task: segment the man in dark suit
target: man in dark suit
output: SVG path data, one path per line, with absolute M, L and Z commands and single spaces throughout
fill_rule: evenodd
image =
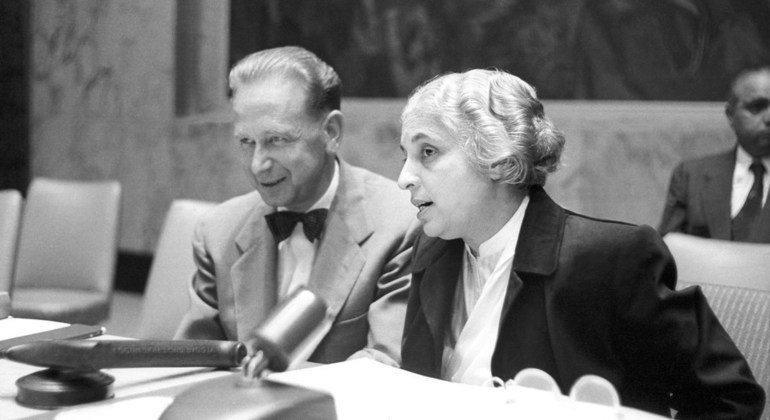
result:
M 327 304 L 329 330 L 309 360 L 324 363 L 342 361 L 356 352 L 396 366 L 400 361 L 400 340 L 410 279 L 411 245 L 416 232 L 415 210 L 393 181 L 347 164 L 335 154 L 342 138 L 343 121 L 340 109 L 340 79 L 332 68 L 310 52 L 298 47 L 284 47 L 256 52 L 237 63 L 230 73 L 235 136 L 242 150 L 244 167 L 256 191 L 225 201 L 208 214 L 197 227 L 192 243 L 197 271 L 192 281 L 191 306 L 177 333 L 177 338 L 222 339 L 250 342 L 255 329 L 279 300 L 303 285 L 320 296 Z
M 674 231 L 705 237 L 737 241 L 770 243 L 770 206 L 766 205 L 770 179 L 768 173 L 770 166 L 770 66 L 747 69 L 738 75 L 732 84 L 730 97 L 726 105 L 726 114 L 737 139 L 737 145 L 733 150 L 680 163 L 673 173 L 662 219 L 658 230 L 662 235 Z

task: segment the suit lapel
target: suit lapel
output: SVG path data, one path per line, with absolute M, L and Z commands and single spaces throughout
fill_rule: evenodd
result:
M 530 202 L 525 213 L 515 253 L 511 275 L 503 307 L 502 318 L 504 319 L 512 304 L 523 279 L 527 278 L 529 273 L 541 276 L 549 275 L 556 271 L 566 215 L 563 209 L 554 203 L 541 187 L 531 187 L 530 192 Z
M 724 239 L 729 240 L 731 237 L 731 222 L 730 201 L 732 186 L 732 178 L 735 162 L 735 150 L 723 154 L 715 163 L 713 169 L 703 174 L 703 188 L 699 188 L 706 215 L 710 234 L 712 238 Z
M 438 378 L 441 373 L 441 361 L 444 348 L 444 337 L 452 311 L 454 296 L 462 265 L 463 241 L 458 239 L 449 241 L 422 235 L 415 245 L 419 251 L 413 264 L 412 284 L 419 296 L 420 310 L 426 324 L 418 323 L 405 326 L 404 345 L 409 345 L 422 351 L 427 351 L 431 345 L 430 354 L 413 355 L 415 360 L 425 359 L 426 363 L 418 362 L 426 370 L 424 373 Z M 421 325 L 428 325 L 429 338 Z M 416 293 L 414 289 L 409 293 Z
M 357 178 L 348 165 L 340 161 L 340 182 L 331 206 L 327 223 L 311 272 L 308 288 L 318 294 L 327 304 L 329 315 L 336 317 L 355 284 L 366 261 L 365 255 L 359 246 L 374 232 L 367 221 L 364 205 L 365 199 L 362 182 Z
M 432 337 L 434 365 L 440 370 L 446 329 L 449 324 L 453 306 L 454 296 L 462 266 L 463 243 L 461 240 L 445 241 L 440 239 L 424 237 L 420 240 L 426 242 L 420 246 L 426 251 L 420 253 L 414 264 L 414 277 L 419 279 L 419 295 L 423 313 Z M 420 342 L 425 338 L 414 337 Z M 439 375 L 440 371 L 433 374 Z
M 535 367 L 553 372 L 555 363 L 551 355 L 552 338 L 548 329 L 547 292 L 548 284 L 542 278 L 553 274 L 557 267 L 566 216 L 565 211 L 553 202 L 541 187 L 531 187 L 530 192 L 530 202 L 525 213 L 499 322 L 498 341 L 492 361 L 493 373 L 511 378 L 524 367 Z
M 242 340 L 246 337 L 250 338 L 256 328 L 265 318 L 275 305 L 277 293 L 277 247 L 264 219 L 264 215 L 274 210 L 269 206 L 261 202 L 255 209 L 249 219 L 236 238 L 236 246 L 242 254 L 233 265 L 230 272 L 233 288 L 238 335 Z

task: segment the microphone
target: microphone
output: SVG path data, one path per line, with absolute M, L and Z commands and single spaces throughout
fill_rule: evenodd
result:
M 230 368 L 239 366 L 248 353 L 245 346 L 242 342 L 207 340 L 167 341 L 153 340 L 50 340 L 39 341 L 13 346 L 5 351 L 5 358 L 18 362 L 38 366 L 62 369 L 95 370 L 106 368 L 151 367 L 203 367 Z
M 277 372 L 285 370 L 297 357 L 326 333 L 322 326 L 331 324 L 326 317 L 326 304 L 308 289 L 299 288 L 276 307 L 271 313 L 256 329 L 253 340 L 247 341 L 255 352 L 244 360 L 242 373 L 206 380 L 179 394 L 161 416 L 161 420 L 214 419 L 223 420 L 305 418 L 337 419 L 333 396 L 323 392 L 257 379 L 268 370 Z
M 249 347 L 256 349 L 255 353 L 244 360 L 243 367 L 243 374 L 245 378 L 254 380 L 268 369 L 277 372 L 286 370 L 293 358 L 305 343 L 322 324 L 326 316 L 327 306 L 321 299 L 307 289 L 300 287 L 277 306 L 270 314 L 257 328 L 254 334 L 254 338 L 248 341 Z
M 18 390 L 15 401 L 24 406 L 41 409 L 51 409 L 112 398 L 114 377 L 99 370 L 103 368 L 148 367 L 206 367 L 227 368 L 238 367 L 247 354 L 245 345 L 240 342 L 205 340 L 167 341 L 140 340 L 48 340 L 19 344 L 6 349 L 3 355 L 9 360 L 49 368 L 19 378 L 16 382 Z

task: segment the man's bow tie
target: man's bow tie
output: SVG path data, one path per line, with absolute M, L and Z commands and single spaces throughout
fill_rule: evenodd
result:
M 269 214 L 265 216 L 269 228 L 274 236 L 277 244 L 290 236 L 298 222 L 302 222 L 304 232 L 309 241 L 312 242 L 316 239 L 320 238 L 324 226 L 328 211 L 327 209 L 316 209 L 306 213 L 301 213 L 289 211 L 281 211 Z

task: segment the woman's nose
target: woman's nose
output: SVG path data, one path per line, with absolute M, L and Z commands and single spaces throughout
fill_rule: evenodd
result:
M 397 182 L 398 186 L 402 189 L 407 190 L 411 190 L 417 185 L 418 179 L 413 170 L 412 166 L 408 159 L 402 167 L 401 171 L 398 177 Z

